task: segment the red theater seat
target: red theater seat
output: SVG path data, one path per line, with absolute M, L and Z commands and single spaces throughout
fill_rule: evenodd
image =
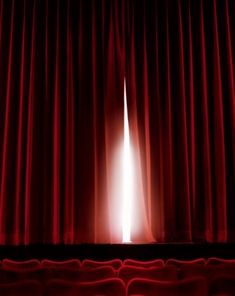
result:
M 115 259 L 107 261 L 97 261 L 86 259 L 82 262 L 81 267 L 84 268 L 94 268 L 104 266 L 110 266 L 117 270 L 118 269 L 121 267 L 122 263 L 123 262 L 119 259 Z
M 24 261 L 17 261 L 6 259 L 5 258 L 2 262 L 2 266 L 3 268 L 7 268 L 12 269 L 10 268 L 17 269 L 30 269 L 40 267 L 40 263 L 39 260 L 35 259 L 28 260 Z
M 174 265 L 178 267 L 185 266 L 183 265 L 195 264 L 204 265 L 206 264 L 206 260 L 204 258 L 200 258 L 193 260 L 179 260 L 175 259 L 171 258 L 173 259 L 169 259 L 166 261 L 166 265 Z
M 126 259 L 123 264 L 126 265 L 130 266 L 143 267 L 151 267 L 164 266 L 164 261 L 162 259 L 158 259 L 149 261 L 142 261 L 138 260 Z
M 126 292 L 124 284 L 121 280 L 117 278 L 109 279 L 94 282 L 86 283 L 76 283 L 67 281 L 59 280 L 52 280 L 47 283 L 46 288 L 46 296 L 93 296 L 97 295 L 108 296 L 125 296 Z
M 164 282 L 152 280 L 144 279 L 133 279 L 129 284 L 127 288 L 127 296 L 135 296 L 139 295 L 144 296 L 208 296 L 208 289 L 207 284 L 205 279 L 199 277 L 185 280 L 170 282 Z
M 208 258 L 207 263 L 209 265 L 225 264 L 235 264 L 235 259 L 225 259 L 213 257 L 212 258 Z
M 91 269 L 83 269 L 79 270 L 64 268 L 58 268 L 50 269 L 50 272 L 51 278 L 56 279 L 61 279 L 66 280 L 83 282 L 96 281 L 109 278 L 112 278 L 116 276 L 116 271 L 110 266 L 104 266 L 100 267 Z
M 230 296 L 235 296 L 235 276 L 220 276 L 222 277 L 215 278 L 211 283 L 209 289 L 209 295 L 214 296 L 219 296 L 223 295 Z
M 178 272 L 177 267 L 168 265 L 170 266 L 160 267 L 151 267 L 147 268 L 130 266 L 125 266 L 121 267 L 118 273 L 119 278 L 121 279 L 127 284 L 131 279 L 136 278 L 141 278 L 158 280 L 167 281 L 172 281 L 177 280 L 178 276 Z
M 234 275 L 235 277 L 235 265 L 231 264 L 221 264 L 217 265 L 208 265 L 204 266 L 200 265 L 191 265 L 183 266 L 180 270 L 180 278 L 189 278 L 197 276 L 201 276 L 205 277 L 208 281 L 209 283 L 214 279 L 217 277 Z
M 23 280 L 31 280 L 44 281 L 51 277 L 49 276 L 50 271 L 43 268 L 39 268 L 29 269 L 30 268 L 23 270 L 18 269 L 12 270 L 14 269 L 0 269 L 0 283 L 11 283 Z
M 71 268 L 78 269 L 81 265 L 80 261 L 76 259 L 67 260 L 61 261 L 55 261 L 44 259 L 46 260 L 42 260 L 41 264 L 43 267 L 52 268 Z
M 22 281 L 20 282 L 8 284 L 0 284 L 0 295 L 3 296 L 42 296 L 43 294 L 42 287 L 40 283 L 36 281 Z

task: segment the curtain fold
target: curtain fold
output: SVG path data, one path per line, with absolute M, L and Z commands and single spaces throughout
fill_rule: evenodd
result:
M 234 61 L 234 41 L 231 32 L 233 26 L 234 4 L 230 1 L 213 1 L 208 2 L 200 1 L 156 1 L 152 3 L 145 1 L 128 1 L 129 35 L 127 46 L 128 58 L 126 63 L 127 71 L 127 84 L 129 88 L 129 109 L 132 129 L 134 142 L 141 152 L 140 166 L 143 178 L 143 192 L 149 229 L 156 241 L 164 242 L 193 241 L 223 242 L 234 241 L 234 201 L 234 155 L 234 140 L 235 136 L 234 121 Z
M 130 134 L 135 163 L 135 192 L 132 213 L 132 230 L 131 237 L 133 242 L 175 242 L 188 241 L 226 242 L 235 241 L 235 90 L 234 82 L 235 28 L 235 5 L 232 0 L 192 1 L 168 1 L 80 0 L 56 1 L 38 0 L 8 1 L 0 0 L 0 244 L 63 243 L 119 243 L 122 239 L 121 157 L 123 139 L 124 79 L 126 79 Z
M 111 169 L 110 164 L 115 147 L 120 139 L 122 129 L 124 52 L 123 33 L 124 35 L 123 5 L 122 1 L 64 1 L 6 1 L 0 0 L 0 11 L 0 168 L 0 244 L 56 243 L 87 243 L 112 242 L 110 208 L 110 197 L 108 193 L 108 178 Z

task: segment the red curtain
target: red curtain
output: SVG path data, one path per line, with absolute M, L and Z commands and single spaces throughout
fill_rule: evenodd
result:
M 124 33 L 123 20 L 123 6 L 121 1 L 24 1 L 0 1 L 0 160 L 0 243 L 4 244 L 109 242 L 113 240 L 110 228 L 110 220 L 108 186 L 112 153 L 113 149 L 120 138 L 122 129 L 123 79 L 124 75 L 123 48 Z
M 138 148 L 141 161 L 147 222 L 155 239 L 162 242 L 177 241 L 197 241 L 220 242 L 234 241 L 235 237 L 235 104 L 234 82 L 235 34 L 234 1 L 153 1 L 139 1 L 129 0 L 128 4 L 127 41 L 127 54 L 126 63 L 129 91 L 129 102 L 134 144 Z
M 133 223 L 139 227 L 133 228 L 132 237 L 133 242 L 168 241 L 233 241 L 235 237 L 235 92 L 234 86 L 235 8 L 233 1 L 143 1 L 98 0 L 78 1 L 0 0 L 0 244 L 56 243 L 100 243 L 121 242 L 121 230 L 118 219 L 121 215 L 121 196 L 113 200 L 113 179 L 115 167 L 114 156 L 123 138 L 123 81 L 126 76 L 131 139 L 135 154 L 137 176 L 136 187 L 140 192 L 135 197 Z

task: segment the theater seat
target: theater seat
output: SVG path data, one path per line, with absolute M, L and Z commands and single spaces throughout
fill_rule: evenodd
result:
M 49 268 L 72 268 L 77 269 L 81 266 L 81 262 L 79 260 L 75 259 L 66 260 L 62 261 L 55 261 L 46 259 L 41 261 L 41 266 Z
M 65 268 L 58 268 L 50 269 L 50 274 L 51 278 L 57 279 L 61 279 L 73 281 L 85 282 L 92 281 L 96 281 L 104 279 L 116 277 L 116 271 L 110 266 L 103 266 L 98 268 L 88 269 L 90 268 L 78 270 Z
M 40 283 L 36 281 L 20 281 L 20 282 L 8 284 L 0 284 L 0 295 L 3 296 L 41 296 L 43 295 L 43 291 L 42 287 Z
M 124 284 L 121 280 L 117 278 L 107 279 L 105 280 L 86 283 L 77 283 L 68 281 L 60 280 L 52 280 L 47 283 L 46 288 L 46 296 L 94 296 L 98 295 L 107 296 L 125 296 L 126 292 Z
M 192 260 L 180 260 L 171 258 L 166 261 L 166 265 L 174 265 L 178 267 L 179 269 L 181 266 L 194 264 L 204 265 L 206 264 L 206 260 L 204 258 L 200 258 Z
M 217 277 L 234 275 L 235 277 L 235 265 L 231 264 L 220 264 L 218 265 L 204 265 L 206 266 L 198 265 L 192 265 L 182 266 L 179 272 L 180 279 L 181 278 L 189 278 L 197 276 L 201 276 L 205 277 L 208 281 L 208 283 L 209 283 Z
M 209 291 L 209 295 L 214 296 L 226 295 L 229 296 L 235 296 L 235 276 L 222 276 L 214 279 L 210 284 Z
M 104 266 L 110 266 L 114 268 L 116 270 L 120 268 L 122 264 L 122 261 L 119 259 L 115 259 L 107 261 L 96 261 L 88 259 L 86 259 L 82 262 L 81 267 L 84 268 L 94 268 Z
M 161 259 L 157 259 L 149 261 L 142 261 L 138 260 L 126 259 L 125 261 L 124 259 L 123 265 L 131 266 L 142 267 L 151 267 L 164 266 L 164 261 Z
M 22 261 L 16 261 L 8 259 L 4 259 L 2 262 L 2 266 L 3 268 L 16 269 L 30 269 L 40 267 L 40 263 L 39 260 L 35 259 L 28 260 Z
M 46 268 L 34 268 L 30 269 L 28 268 L 24 270 L 20 269 L 0 269 L 0 283 L 11 283 L 20 281 L 25 280 L 36 280 L 42 282 L 50 278 L 50 274 L 49 276 L 50 271 L 45 269 Z
M 225 259 L 213 257 L 209 258 L 208 257 L 207 264 L 207 265 L 211 265 L 224 264 L 235 264 L 235 259 Z
M 178 276 L 178 272 L 177 267 L 168 265 L 170 266 L 160 267 L 151 267 L 147 268 L 130 266 L 125 266 L 121 267 L 118 273 L 119 278 L 121 279 L 127 284 L 131 279 L 136 278 L 142 278 L 158 280 L 167 281 L 172 281 L 177 280 Z
M 144 296 L 208 296 L 208 289 L 207 284 L 205 279 L 201 277 L 197 277 L 199 278 L 195 278 L 178 281 L 171 282 L 171 281 L 167 282 L 145 279 L 134 279 L 128 284 L 127 289 L 127 296 L 135 296 L 139 295 Z

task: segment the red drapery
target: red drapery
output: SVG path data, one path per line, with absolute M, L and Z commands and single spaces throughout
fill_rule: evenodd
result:
M 115 230 L 121 206 L 112 200 L 113 155 L 123 136 L 123 81 L 126 76 L 131 138 L 136 154 L 136 168 L 139 173 L 136 185 L 140 192 L 135 200 L 138 210 L 134 212 L 136 228 L 132 232 L 133 241 L 228 241 L 235 240 L 235 105 L 234 72 L 235 28 L 234 19 L 235 7 L 233 1 L 126 1 L 61 1 L 8 1 L 0 0 L 0 244 L 110 242 L 121 242 L 120 230 Z M 112 209 L 115 203 L 116 213 Z
M 123 9 L 121 1 L 62 1 L 1 1 L 0 12 L 0 153 L 0 244 L 37 243 L 59 243 L 108 242 L 112 241 L 110 226 L 108 186 L 110 172 L 109 169 L 114 145 L 118 142 L 122 132 L 123 64 Z
M 235 205 L 235 121 L 234 72 L 235 41 L 234 36 L 234 19 L 235 7 L 233 1 L 157 1 L 153 4 L 148 1 L 128 1 L 128 40 L 126 64 L 128 76 L 130 113 L 135 144 L 140 150 L 146 213 L 154 238 L 159 241 L 193 241 L 224 242 L 234 240 L 235 221 L 234 217 Z

